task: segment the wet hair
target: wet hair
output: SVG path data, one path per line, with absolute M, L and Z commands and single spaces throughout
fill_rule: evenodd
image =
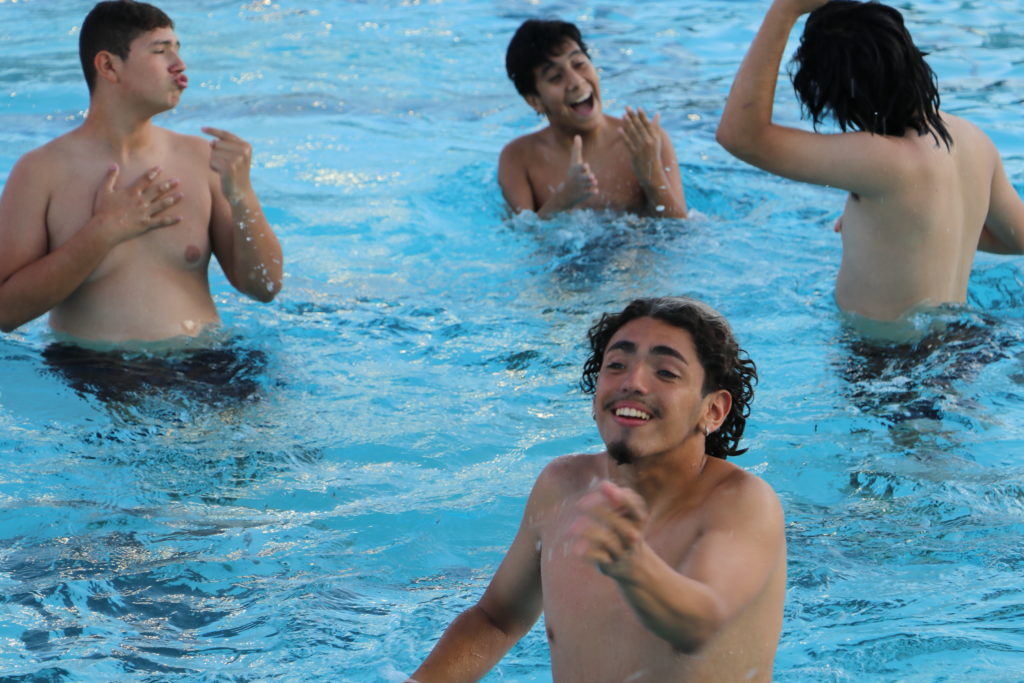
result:
M 587 48 L 578 29 L 574 24 L 557 20 L 547 20 L 531 19 L 526 21 L 519 27 L 509 43 L 506 54 L 506 71 L 521 96 L 536 94 L 536 88 L 534 70 L 543 63 L 568 41 L 574 41 L 589 59 Z
M 843 131 L 854 129 L 882 135 L 902 136 L 909 127 L 921 135 L 931 133 L 937 145 L 944 143 L 949 150 L 954 143 L 939 114 L 940 104 L 936 76 L 924 59 L 925 54 L 915 46 L 898 10 L 876 2 L 861 2 L 853 0 L 831 0 L 808 15 L 803 34 L 790 67 L 793 85 L 805 112 L 811 116 L 815 129 L 829 112 Z
M 133 0 L 110 0 L 97 3 L 83 21 L 79 37 L 79 52 L 84 75 L 91 94 L 95 86 L 96 74 L 94 60 L 97 53 L 107 51 L 123 59 L 128 57 L 131 42 L 144 33 L 159 28 L 174 28 L 173 21 L 162 11 L 153 5 Z
M 703 395 L 722 389 L 728 391 L 732 399 L 732 407 L 719 429 L 706 437 L 706 453 L 717 458 L 740 455 L 748 450 L 738 448 L 749 416 L 757 376 L 756 365 L 739 346 L 728 323 L 722 315 L 702 302 L 686 297 L 664 297 L 633 300 L 621 313 L 603 314 L 587 333 L 591 354 L 584 364 L 580 386 L 585 393 L 594 394 L 608 343 L 617 331 L 629 322 L 639 318 L 650 317 L 688 331 L 692 337 L 700 363 L 704 370 Z

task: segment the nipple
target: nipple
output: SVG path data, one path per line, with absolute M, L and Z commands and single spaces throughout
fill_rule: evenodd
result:
M 201 254 L 200 250 L 197 246 L 193 245 L 188 245 L 185 251 L 185 258 L 188 263 L 193 263 L 197 262 L 200 258 Z

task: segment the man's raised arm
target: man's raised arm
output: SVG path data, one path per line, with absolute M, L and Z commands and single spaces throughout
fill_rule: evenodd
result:
M 876 196 L 889 191 L 907 175 L 909 161 L 898 147 L 898 139 L 866 132 L 852 132 L 837 134 L 820 134 L 776 124 L 772 121 L 774 98 L 781 60 L 789 34 L 801 15 L 826 4 L 826 0 L 774 0 L 739 69 L 729 94 L 716 135 L 718 142 L 736 157 L 768 172 L 794 180 L 838 188 L 866 196 Z
M 280 244 L 266 219 L 250 181 L 251 147 L 246 141 L 224 130 L 206 127 L 202 130 L 216 139 L 211 141 L 210 166 L 217 174 L 220 180 L 219 192 L 212 188 L 214 200 L 212 212 L 212 238 L 214 251 L 230 283 L 239 291 L 262 302 L 270 302 L 282 288 L 283 256 Z

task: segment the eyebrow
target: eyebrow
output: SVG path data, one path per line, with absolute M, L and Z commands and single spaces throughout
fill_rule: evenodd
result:
M 549 59 L 543 62 L 540 66 L 540 73 L 542 76 L 549 70 L 558 66 L 554 61 Z M 578 48 L 571 51 L 566 57 L 571 58 L 577 55 L 584 55 L 583 51 Z
M 685 364 L 689 364 L 687 360 L 682 354 L 672 347 L 664 345 L 658 345 L 651 348 L 651 354 L 667 356 L 677 359 Z M 621 340 L 608 347 L 606 354 L 616 350 L 620 350 L 626 353 L 633 354 L 637 353 L 637 347 L 635 343 L 627 340 Z

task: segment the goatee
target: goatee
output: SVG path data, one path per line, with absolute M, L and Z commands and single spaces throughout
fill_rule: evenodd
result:
M 607 451 L 610 457 L 619 465 L 632 464 L 635 459 L 635 455 L 629 446 L 623 441 L 611 443 L 607 445 Z

